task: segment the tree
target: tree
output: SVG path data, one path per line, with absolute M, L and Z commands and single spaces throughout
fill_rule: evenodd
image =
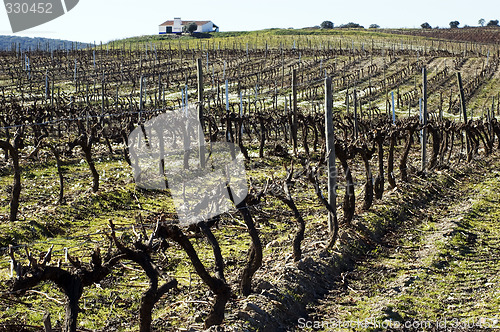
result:
M 340 28 L 360 28 L 364 29 L 364 27 L 357 23 L 351 22 L 349 22 L 349 23 L 341 25 Z
M 458 28 L 459 24 L 460 24 L 459 21 L 455 21 L 457 20 L 453 21 L 452 20 L 449 24 L 451 29 L 452 28 Z
M 334 25 L 333 22 L 329 21 L 323 21 L 320 26 L 322 30 L 323 29 L 333 29 Z
M 185 25 L 183 29 L 184 31 L 185 32 L 190 32 L 188 33 L 193 34 L 198 28 L 197 24 L 194 22 L 189 23 L 186 27 Z
M 377 24 L 372 24 L 368 27 L 371 29 L 377 29 L 381 27 Z
M 432 29 L 431 25 L 429 23 L 425 22 L 426 23 L 421 24 L 421 28 L 424 29 Z
M 499 24 L 499 20 L 490 20 L 487 24 L 487 26 L 498 26 Z
M 485 23 L 485 19 L 484 18 L 480 18 L 482 19 L 479 19 L 478 24 L 482 26 L 483 27 Z

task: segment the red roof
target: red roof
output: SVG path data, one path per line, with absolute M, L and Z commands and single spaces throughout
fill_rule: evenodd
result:
M 181 26 L 187 25 L 188 24 L 192 22 L 196 23 L 199 26 L 206 25 L 204 24 L 208 23 L 212 21 L 199 21 L 185 20 L 181 20 Z M 173 20 L 169 20 L 159 25 L 162 26 L 172 26 L 174 25 L 174 21 Z

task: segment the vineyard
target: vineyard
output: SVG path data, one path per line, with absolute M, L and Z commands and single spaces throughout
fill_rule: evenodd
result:
M 398 33 L 435 38 L 465 42 L 480 43 L 487 43 L 492 44 L 500 42 L 499 30 L 498 27 L 490 27 L 466 27 L 459 29 L 428 29 L 396 30 L 390 32 L 398 34 Z
M 24 52 L 16 48 L 0 53 L 0 286 L 0 329 L 7 331 L 105 331 L 228 330 L 291 329 L 304 314 L 303 306 L 328 290 L 299 283 L 321 279 L 320 273 L 338 274 L 396 225 L 389 223 L 391 211 L 424 204 L 440 195 L 436 187 L 451 185 L 467 165 L 497 158 L 500 145 L 500 54 L 498 45 L 455 42 L 379 33 L 310 34 L 281 30 L 272 34 L 223 36 L 204 39 L 187 38 L 122 41 L 65 51 L 43 48 Z M 130 133 L 161 115 L 189 107 L 195 108 L 208 151 L 217 142 L 228 142 L 239 148 L 245 167 L 249 195 L 226 213 L 188 226 L 180 224 L 166 178 L 167 190 L 137 187 L 133 171 L 137 158 L 129 143 Z M 325 265 L 314 266 L 315 259 L 320 257 Z M 166 160 L 159 158 L 161 175 Z M 234 200 L 230 186 L 226 185 L 230 200 Z

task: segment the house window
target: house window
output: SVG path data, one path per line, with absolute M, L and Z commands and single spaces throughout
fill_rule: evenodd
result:
M 171 26 L 167 26 L 166 29 L 166 33 L 172 33 L 172 27 Z

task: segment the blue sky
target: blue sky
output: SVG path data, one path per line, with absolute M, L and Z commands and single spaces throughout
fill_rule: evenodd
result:
M 298 28 L 317 25 L 327 19 L 338 25 L 352 21 L 367 27 L 374 22 L 382 27 L 419 27 L 421 23 L 427 22 L 432 26 L 448 27 L 449 21 L 458 20 L 461 25 L 477 25 L 480 18 L 484 18 L 487 22 L 492 19 L 500 19 L 500 0 L 478 0 L 474 1 L 456 0 L 431 0 L 409 1 L 383 0 L 379 1 L 361 0 L 349 0 L 345 1 L 331 0 L 310 1 L 304 0 L 257 0 L 247 1 L 227 0 L 219 1 L 179 0 L 175 1 L 155 0 L 81 0 L 74 9 L 63 16 L 40 26 L 15 34 L 22 36 L 56 38 L 87 42 L 106 42 L 114 39 L 158 33 L 158 24 L 175 17 L 192 20 L 211 20 L 224 31 L 253 30 L 276 27 L 285 28 L 291 27 Z M 0 8 L 0 35 L 12 35 L 10 26 L 5 9 Z M 8 0 L 13 2 L 23 0 Z

